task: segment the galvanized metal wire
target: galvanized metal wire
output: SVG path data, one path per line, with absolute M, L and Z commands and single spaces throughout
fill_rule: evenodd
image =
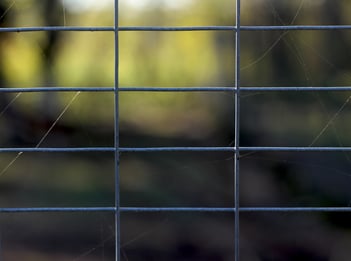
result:
M 120 207 L 119 210 L 121 212 L 136 213 L 141 212 L 182 212 L 186 213 L 199 212 L 231 213 L 240 212 L 351 212 L 351 207 L 241 207 L 237 208 L 229 207 Z M 116 213 L 117 209 L 116 207 L 32 207 L 34 208 L 27 207 L 19 208 L 13 207 L 11 208 L 0 208 L 0 213 L 30 213 L 53 212 L 107 212 Z
M 241 147 L 239 138 L 240 122 L 240 94 L 244 92 L 298 92 L 321 91 L 351 91 L 351 86 L 328 86 L 324 87 L 298 86 L 262 87 L 258 86 L 244 87 L 240 85 L 240 32 L 245 31 L 283 31 L 322 30 L 351 30 L 351 25 L 301 25 L 267 26 L 249 26 L 241 25 L 240 12 L 240 0 L 236 0 L 236 10 L 235 25 L 231 26 L 118 26 L 118 0 L 115 0 L 114 26 L 100 27 L 61 26 L 27 27 L 16 27 L 0 28 L 0 32 L 13 33 L 19 33 L 49 31 L 92 32 L 109 32 L 114 33 L 115 63 L 115 85 L 110 87 L 52 87 L 0 88 L 0 93 L 59 92 L 110 92 L 115 96 L 114 116 L 115 114 L 114 138 L 115 142 L 113 147 L 106 147 L 46 148 L 42 147 L 28 148 L 0 148 L 0 153 L 18 152 L 43 153 L 67 153 L 90 152 L 110 152 L 115 154 L 115 206 L 101 207 L 61 207 L 29 208 L 0 208 L 0 213 L 56 212 L 110 212 L 115 214 L 115 230 L 116 260 L 120 260 L 120 232 L 121 228 L 119 215 L 123 212 L 212 212 L 218 213 L 223 212 L 234 213 L 234 230 L 235 260 L 239 261 L 240 237 L 240 212 L 351 212 L 351 207 L 241 207 L 239 203 L 240 185 L 240 152 L 344 152 L 351 152 L 351 147 L 317 147 L 313 146 L 289 147 Z M 197 87 L 166 87 L 144 86 L 124 87 L 119 85 L 119 41 L 120 33 L 129 31 L 148 31 L 171 32 L 184 31 L 188 32 L 195 31 L 230 31 L 235 33 L 236 39 L 234 44 L 235 50 L 235 87 L 220 86 L 214 87 L 201 86 Z M 235 140 L 233 147 L 127 147 L 120 147 L 119 138 L 119 92 L 230 92 L 235 94 L 235 101 L 233 105 L 235 110 Z M 127 207 L 121 206 L 120 199 L 119 166 L 119 153 L 140 153 L 142 152 L 229 152 L 233 153 L 234 163 L 234 184 L 233 207 Z
M 234 112 L 235 110 L 234 119 L 234 155 L 233 153 L 234 161 L 234 207 L 235 211 L 234 216 L 234 257 L 235 261 L 240 261 L 240 196 L 240 159 L 239 161 L 240 153 L 240 103 L 241 81 L 240 67 L 241 63 L 241 10 L 241 0 L 236 0 L 236 13 L 235 22 L 237 30 L 235 36 L 235 79 L 234 102 Z
M 120 92 L 232 92 L 236 93 L 238 88 L 234 87 L 225 87 L 221 86 L 215 87 L 207 87 L 202 87 L 119 87 L 118 90 Z M 21 92 L 25 93 L 34 92 L 78 92 L 76 91 L 85 92 L 114 92 L 116 88 L 112 87 L 26 87 L 24 88 L 0 88 L 0 93 L 17 93 Z M 296 92 L 329 91 L 351 91 L 351 86 L 337 86 L 333 87 L 329 86 L 323 87 L 312 87 L 314 86 L 307 87 L 303 86 L 299 87 L 284 86 L 280 87 L 240 87 L 240 92 L 289 92 L 293 91 Z
M 119 1 L 115 0 L 114 5 L 114 29 L 113 27 L 114 35 L 114 50 L 115 48 L 114 57 L 114 147 L 115 153 L 114 151 L 115 184 L 115 206 L 114 204 L 115 210 L 115 259 L 119 261 L 121 258 L 120 248 L 121 248 L 121 228 L 120 215 L 121 211 L 120 198 L 120 173 L 119 169 L 120 155 L 119 127 Z
M 241 152 L 351 152 L 351 147 L 303 147 L 248 147 L 192 147 L 185 147 L 121 147 L 117 148 L 113 147 L 80 147 L 72 148 L 68 147 L 60 148 L 59 147 L 53 148 L 44 147 L 22 148 L 0 148 L 0 153 L 19 152 L 28 152 L 37 153 L 41 152 L 50 153 L 63 153 L 86 152 L 116 152 L 116 151 L 128 153 L 149 152 L 149 153 L 156 152 L 234 152 L 238 154 Z
M 126 26 L 117 27 L 112 26 L 108 27 L 99 26 L 101 27 L 77 26 L 56 26 L 22 27 L 6 27 L 0 28 L 0 32 L 29 32 L 52 31 L 87 32 L 113 32 L 118 29 L 119 32 L 138 31 L 206 31 L 231 31 L 235 32 L 239 30 L 241 31 L 299 31 L 306 30 L 310 31 L 325 30 L 351 30 L 351 25 L 285 25 L 283 26 L 240 26 L 240 30 L 237 26 Z

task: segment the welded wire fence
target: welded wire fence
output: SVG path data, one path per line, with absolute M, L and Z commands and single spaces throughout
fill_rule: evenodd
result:
M 305 146 L 288 147 L 284 146 L 270 147 L 255 146 L 245 147 L 240 146 L 240 127 L 241 123 L 240 104 L 242 94 L 253 92 L 280 92 L 351 91 L 351 86 L 337 87 L 313 87 L 309 86 L 301 87 L 261 87 L 257 86 L 247 87 L 241 87 L 241 73 L 240 69 L 241 61 L 241 31 L 297 31 L 308 30 L 312 31 L 319 30 L 351 30 L 351 25 L 317 25 L 251 26 L 241 25 L 241 0 L 236 0 L 236 10 L 235 25 L 229 26 L 119 26 L 118 20 L 119 16 L 118 0 L 114 2 L 115 9 L 114 13 L 115 25 L 111 27 L 101 27 L 59 26 L 0 28 L 0 32 L 19 33 L 45 31 L 97 32 L 104 31 L 114 33 L 115 63 L 115 85 L 111 87 L 53 87 L 1 88 L 0 93 L 53 92 L 107 92 L 114 96 L 115 105 L 113 109 L 114 113 L 114 146 L 108 147 L 66 147 L 62 148 L 50 147 L 14 148 L 0 148 L 0 153 L 11 152 L 19 153 L 30 152 L 43 152 L 47 153 L 54 152 L 66 153 L 89 152 L 114 152 L 115 172 L 115 183 L 114 187 L 115 197 L 115 205 L 107 207 L 52 207 L 0 208 L 0 212 L 12 213 L 25 212 L 104 212 L 115 213 L 115 260 L 121 260 L 121 243 L 120 234 L 121 228 L 120 217 L 122 212 L 212 212 L 216 213 L 225 212 L 233 213 L 234 235 L 233 243 L 235 260 L 239 261 L 241 244 L 240 239 L 240 213 L 247 212 L 351 212 L 351 207 L 241 207 L 239 198 L 240 192 L 240 162 L 242 153 L 255 152 L 351 152 L 351 147 L 333 146 L 327 147 Z M 235 71 L 233 71 L 235 82 L 232 87 L 128 87 L 120 86 L 119 75 L 119 36 L 120 31 L 168 31 L 172 32 L 181 31 L 225 31 L 232 32 L 235 37 L 233 44 L 235 51 Z M 233 146 L 221 147 L 191 147 L 187 146 L 171 147 L 121 147 L 119 132 L 119 97 L 121 92 L 219 92 L 217 91 L 232 93 L 235 98 L 232 105 L 235 111 L 234 118 L 235 126 L 233 135 L 235 139 Z M 233 207 L 133 207 L 120 205 L 120 175 L 119 168 L 121 152 L 125 153 L 144 152 L 228 152 L 233 154 L 234 185 Z

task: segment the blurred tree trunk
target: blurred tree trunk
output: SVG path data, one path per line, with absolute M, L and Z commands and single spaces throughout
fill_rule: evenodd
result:
M 5 79 L 2 68 L 3 68 L 3 63 L 2 65 L 3 57 L 3 43 L 7 35 L 5 34 L 7 33 L 0 33 L 0 75 L 0 86 L 1 88 L 5 87 Z M 8 25 L 7 19 L 6 12 L 7 9 L 5 4 L 1 2 L 0 3 L 0 27 L 7 27 Z M 5 104 L 3 102 L 3 96 L 5 95 L 1 95 L 0 98 L 0 99 L 1 104 Z
M 330 30 L 325 32 L 321 41 L 324 45 L 323 53 L 326 57 L 334 66 L 329 66 L 327 69 L 327 73 L 325 73 L 323 77 L 325 77 L 324 81 L 326 85 L 330 85 L 327 83 L 335 80 L 334 77 L 339 77 L 335 73 L 336 67 L 338 71 L 350 71 L 351 67 L 349 62 L 350 60 L 350 53 L 345 51 L 349 49 L 349 32 L 347 31 Z M 344 19 L 342 16 L 342 9 L 346 7 L 338 1 L 328 0 L 323 6 L 323 16 L 327 21 L 328 24 L 333 25 L 340 25 L 344 24 Z M 343 55 L 339 55 L 342 50 L 344 50 Z
M 59 53 L 60 39 L 62 32 L 56 31 L 50 31 L 46 33 L 46 41 L 41 44 L 41 45 L 45 59 L 43 62 L 43 83 L 45 87 L 56 86 L 56 81 L 55 76 L 53 71 L 53 67 L 56 59 Z M 64 25 L 63 8 L 60 0 L 41 0 L 37 2 L 42 5 L 42 14 L 45 26 L 55 26 Z M 59 109 L 59 106 L 57 98 L 57 94 L 53 92 L 47 92 L 43 94 L 42 105 L 42 115 L 44 118 L 44 120 L 49 120 L 57 117 L 57 113 Z
M 21 130 L 25 129 L 23 125 L 24 120 L 20 112 L 13 107 L 8 105 L 11 103 L 12 95 L 8 95 L 7 93 L 0 93 L 0 123 L 1 121 L 0 129 L 0 133 L 2 137 L 1 145 L 5 146 L 12 143 L 16 140 L 22 139 L 17 135 L 18 131 L 15 130 Z M 4 88 L 9 87 L 6 82 L 6 77 L 4 71 L 6 64 L 4 64 L 4 55 L 6 51 L 6 42 L 10 40 L 10 33 L 6 33 L 2 32 L 0 35 L 0 88 Z M 10 27 L 14 18 L 9 10 L 9 5 L 3 2 L 0 2 L 0 27 Z
M 34 119 L 30 119 L 14 106 L 9 106 L 14 96 L 4 93 L 0 93 L 0 109 L 2 120 L 0 128 L 0 133 L 3 138 L 1 144 L 4 146 L 16 146 L 31 145 L 35 146 L 36 136 L 39 129 L 47 128 L 58 115 L 59 108 L 56 93 L 47 92 L 42 94 L 41 107 L 41 113 Z M 53 66 L 58 53 L 60 32 L 54 31 L 46 32 L 46 37 L 43 42 L 39 43 L 42 49 L 43 57 L 42 81 L 44 86 L 55 86 L 55 76 L 53 70 Z M 60 0 L 41 0 L 35 2 L 39 11 L 40 9 L 45 26 L 53 26 L 62 25 L 63 20 L 62 6 Z M 4 72 L 5 65 L 3 57 L 6 50 L 6 42 L 10 41 L 11 33 L 0 33 L 0 88 L 9 87 L 6 82 L 6 76 Z M 10 9 L 8 3 L 0 2 L 0 27 L 10 27 L 16 17 L 14 12 Z M 34 87 L 32 86 L 21 86 L 24 87 Z

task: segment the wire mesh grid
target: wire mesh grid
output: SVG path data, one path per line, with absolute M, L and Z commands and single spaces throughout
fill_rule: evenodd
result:
M 61 207 L 33 208 L 0 208 L 0 212 L 12 213 L 25 212 L 109 212 L 115 214 L 115 260 L 121 260 L 121 248 L 120 233 L 121 229 L 120 218 L 121 212 L 225 212 L 234 213 L 234 236 L 235 260 L 240 261 L 240 213 L 245 212 L 351 212 L 351 207 L 240 207 L 239 201 L 240 187 L 240 155 L 244 152 L 350 152 L 351 147 L 318 147 L 314 146 L 298 147 L 288 147 L 284 146 L 274 147 L 240 147 L 240 94 L 247 92 L 297 92 L 320 91 L 351 91 L 351 86 L 336 87 L 241 87 L 240 81 L 241 31 L 277 31 L 328 30 L 351 30 L 351 25 L 319 25 L 249 26 L 241 25 L 240 11 L 240 0 L 236 0 L 236 24 L 232 26 L 177 26 L 173 27 L 167 26 L 119 26 L 118 19 L 119 15 L 118 0 L 115 0 L 114 20 L 115 24 L 113 27 L 81 27 L 63 26 L 0 28 L 0 32 L 8 32 L 19 33 L 45 31 L 68 31 L 79 32 L 84 31 L 95 32 L 104 31 L 114 33 L 115 37 L 114 45 L 115 49 L 115 86 L 111 87 L 45 87 L 23 88 L 1 88 L 0 93 L 37 92 L 107 92 L 114 96 L 115 100 L 114 113 L 115 117 L 114 134 L 115 145 L 111 147 L 70 147 L 62 148 L 44 147 L 22 148 L 0 148 L 0 153 L 11 152 L 21 153 L 26 152 L 43 152 L 47 153 L 54 152 L 68 153 L 83 152 L 113 152 L 115 165 L 115 205 L 108 207 Z M 235 47 L 235 72 L 235 80 L 234 87 L 124 87 L 119 84 L 119 35 L 120 31 L 187 31 L 227 31 L 235 34 L 235 41 L 232 46 Z M 233 146 L 221 147 L 121 147 L 119 141 L 119 93 L 124 92 L 214 92 L 219 91 L 233 93 L 235 97 L 233 105 L 235 113 L 235 141 Z M 234 156 L 234 206 L 226 208 L 216 207 L 125 207 L 120 205 L 120 191 L 119 156 L 121 152 L 131 153 L 136 152 L 190 152 L 232 152 Z

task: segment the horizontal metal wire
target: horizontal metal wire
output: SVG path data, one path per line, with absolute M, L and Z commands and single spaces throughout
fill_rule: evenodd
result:
M 240 207 L 239 210 L 241 212 L 351 212 L 351 207 Z M 120 210 L 123 212 L 235 212 L 235 208 L 207 207 L 162 207 L 158 208 L 152 207 L 122 207 Z
M 220 87 L 120 87 L 119 90 L 122 91 L 143 91 L 166 92 L 191 92 L 198 91 L 205 92 L 203 91 L 218 92 L 236 92 L 236 87 L 224 87 L 218 86 Z M 311 87 L 313 86 L 308 87 L 304 86 L 298 87 L 268 87 L 262 86 L 264 87 L 240 87 L 240 92 L 254 92 L 263 91 L 267 92 L 296 91 L 304 91 L 302 92 L 311 91 L 351 91 L 351 86 L 337 86 L 333 87 L 329 86 L 325 87 Z
M 0 88 L 0 92 L 12 93 L 25 92 L 73 92 L 77 91 L 86 92 L 111 92 L 115 91 L 115 87 L 26 87 L 24 88 Z M 228 91 L 232 92 L 236 90 L 234 87 L 121 87 L 117 90 L 125 92 L 144 92 L 142 91 L 149 92 L 183 92 L 206 91 Z
M 243 208 L 245 207 L 241 208 L 240 209 L 241 212 L 351 212 L 351 207 L 251 207 Z
M 246 151 L 265 152 L 344 152 L 351 151 L 351 147 L 240 147 L 239 150 L 242 151 Z
M 16 33 L 25 32 L 31 32 L 50 31 L 75 31 L 73 32 L 81 31 L 98 32 L 115 31 L 115 27 L 91 27 L 71 26 L 39 26 L 37 27 L 4 27 L 0 28 L 0 32 L 18 32 Z
M 128 26 L 124 27 L 119 27 L 119 31 L 213 31 L 211 30 L 218 31 L 236 31 L 238 30 L 237 26 L 190 26 L 186 27 L 186 26 L 182 27 L 180 26 L 176 27 L 162 26 Z M 308 30 L 351 30 L 351 25 L 287 25 L 285 26 L 240 26 L 240 31 L 275 31 Z
M 235 31 L 237 27 L 233 26 L 126 26 L 124 27 L 118 27 L 118 31 L 214 31 L 212 30 L 219 31 Z M 115 31 L 115 27 L 90 27 L 68 26 L 39 26 L 37 27 L 14 27 L 0 28 L 0 32 L 25 32 L 48 31 L 76 31 L 74 32 L 85 31 L 95 32 L 98 31 L 111 31 L 111 32 Z
M 230 152 L 234 152 L 234 148 L 232 147 L 145 147 L 143 148 L 119 148 L 120 153 L 121 152 L 184 152 L 188 151 L 205 152 L 226 151 Z
M 120 87 L 119 89 L 120 91 L 129 92 L 180 92 L 198 92 L 196 91 L 203 92 L 228 92 L 235 92 L 237 88 L 233 87 Z
M 240 29 L 242 31 L 284 31 L 299 30 L 297 31 L 306 30 L 349 30 L 351 29 L 351 25 L 285 25 L 283 26 L 241 26 Z
M 113 87 L 33 87 L 29 87 L 27 88 L 0 88 L 0 92 L 9 93 L 30 92 L 78 92 L 76 91 L 85 92 L 111 92 L 115 90 L 115 88 Z
M 37 148 L 15 148 L 0 148 L 0 153 L 19 152 L 17 153 L 24 152 L 114 152 L 117 150 L 120 152 L 226 152 L 235 152 L 235 147 L 149 147 L 131 148 L 121 147 L 117 149 L 113 147 L 80 147 L 72 148 L 68 147 L 62 148 L 45 148 L 41 147 Z M 351 147 L 240 147 L 238 151 L 247 152 L 347 152 L 351 151 Z
M 19 152 L 17 153 L 24 152 L 115 152 L 117 148 L 113 147 L 80 147 L 72 148 L 68 147 L 62 148 L 47 148 L 43 147 L 35 148 L 15 148 L 0 148 L 0 153 Z M 118 151 L 123 152 L 172 152 L 193 151 L 202 152 L 221 151 L 228 151 L 233 152 L 235 148 L 231 147 L 147 147 L 143 148 L 119 148 Z
M 0 208 L 0 213 L 22 213 L 45 212 L 110 212 L 114 213 L 118 210 L 114 207 L 49 207 L 17 208 Z M 122 212 L 135 212 L 133 213 L 142 212 L 214 212 L 221 213 L 225 212 L 234 213 L 236 208 L 213 207 L 121 207 L 119 210 Z M 239 208 L 239 212 L 351 212 L 351 207 L 243 207 Z
M 40 208 L 42 207 L 36 207 L 38 208 L 32 207 L 34 208 L 0 208 L 0 213 L 16 213 L 20 212 L 24 213 L 37 212 L 114 212 L 117 210 L 113 207 L 46 207 Z
M 116 151 L 114 147 L 80 147 L 72 148 L 68 147 L 62 148 L 47 148 L 43 147 L 35 148 L 17 148 L 11 147 L 13 148 L 0 148 L 0 153 L 13 152 L 19 152 L 17 153 L 24 152 L 114 152 Z
M 304 87 L 242 87 L 241 86 L 240 91 L 246 92 L 245 91 L 250 92 L 254 92 L 263 91 L 268 92 L 295 91 L 299 91 L 303 92 L 310 91 L 351 91 L 351 86 L 340 86 L 330 87 L 332 86 L 324 87 L 315 87 L 309 86 L 311 87 L 306 87 L 302 86 Z
M 120 87 L 118 90 L 122 92 L 236 92 L 236 87 Z M 8 93 L 31 92 L 74 92 L 78 91 L 85 92 L 111 92 L 115 91 L 115 87 L 25 87 L 23 88 L 0 88 L 0 92 Z M 241 87 L 240 90 L 242 92 L 270 92 L 293 91 L 300 91 L 304 92 L 309 91 L 351 91 L 351 86 L 337 86 L 335 87 Z
M 120 210 L 123 212 L 235 212 L 235 208 L 212 207 L 122 207 Z
M 124 26 L 120 27 L 116 27 L 118 31 L 236 31 L 239 29 L 235 26 Z M 0 32 L 18 32 L 16 33 L 25 32 L 48 31 L 79 31 L 102 32 L 115 31 L 115 27 L 109 26 L 104 27 L 100 26 L 93 26 L 89 27 L 85 26 L 40 26 L 36 27 L 8 27 L 0 28 Z M 240 26 L 240 31 L 280 31 L 303 30 L 351 30 L 351 25 L 287 25 L 285 26 Z
M 238 27 L 234 26 L 126 26 L 122 27 L 119 27 L 118 31 L 236 31 Z

